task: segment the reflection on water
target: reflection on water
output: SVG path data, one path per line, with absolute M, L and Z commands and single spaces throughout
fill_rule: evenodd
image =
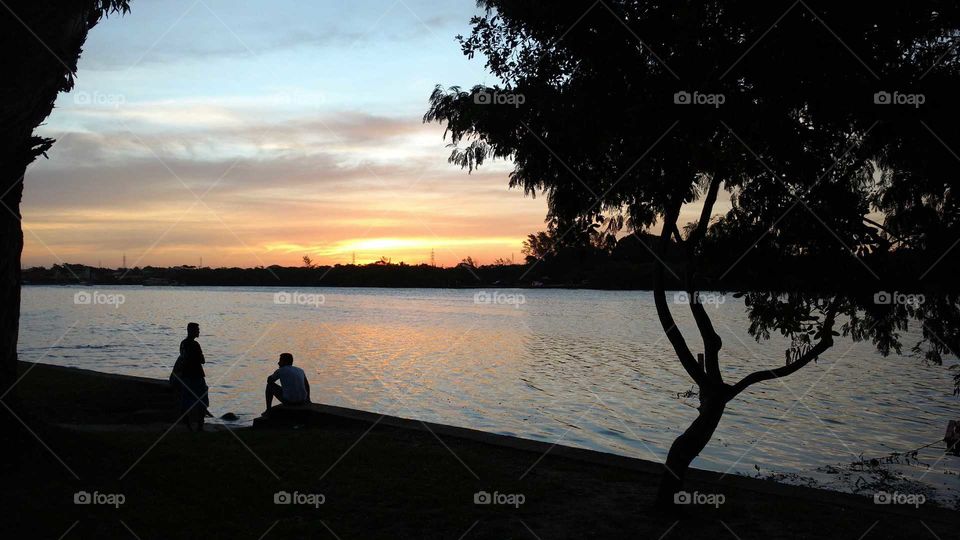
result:
M 475 290 L 377 289 L 300 289 L 301 296 L 277 297 L 278 288 L 167 288 L 120 287 L 95 291 L 123 295 L 124 303 L 75 303 L 76 287 L 24 287 L 20 345 L 21 359 L 114 372 L 166 378 L 188 321 L 200 322 L 214 414 L 234 411 L 247 423 L 262 410 L 262 387 L 280 352 L 292 352 L 309 377 L 315 401 L 490 431 L 662 461 L 671 442 L 695 418 L 694 400 L 677 398 L 692 386 L 660 329 L 650 293 L 552 290 L 510 291 L 523 296 L 524 303 L 475 302 Z M 694 466 L 746 474 L 782 472 L 818 477 L 818 467 L 915 448 L 942 437 L 947 420 L 959 416 L 949 371 L 909 357 L 882 358 L 868 345 L 841 339 L 822 359 L 787 379 L 762 383 L 730 404 L 714 439 Z M 745 332 L 748 325 L 742 302 L 729 297 L 708 309 L 725 344 L 721 356 L 725 379 L 732 382 L 759 367 L 775 367 L 783 361 L 784 341 L 757 343 Z M 959 490 L 958 459 L 931 448 L 919 455 L 935 469 L 902 468 L 907 474 L 933 485 L 947 501 Z M 676 316 L 694 350 L 700 344 L 692 321 L 681 305 Z

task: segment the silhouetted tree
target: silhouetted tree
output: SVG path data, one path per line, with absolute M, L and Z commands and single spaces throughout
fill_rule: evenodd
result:
M 525 257 L 527 262 L 531 263 L 544 258 L 554 251 L 554 239 L 545 231 L 538 232 L 529 234 L 526 240 L 524 240 L 521 252 Z
M 548 230 L 529 235 L 523 243 L 522 252 L 526 257 L 528 263 L 552 257 L 557 257 L 563 259 L 582 261 L 592 259 L 598 259 L 612 252 L 617 245 L 616 235 L 609 230 L 602 229 L 605 220 L 605 216 L 597 216 L 597 222 L 589 222 L 582 220 L 577 220 L 567 226 L 562 223 L 551 220 L 548 224 Z
M 794 373 L 829 350 L 839 334 L 876 343 L 881 352 L 888 352 L 902 318 L 864 325 L 863 309 L 875 310 L 870 297 L 827 288 L 828 296 L 760 294 L 748 298 L 754 336 L 776 328 L 793 341 L 785 366 L 757 371 L 732 384 L 723 380 L 719 360 L 722 343 L 699 299 L 706 237 L 717 246 L 739 236 L 771 254 L 815 254 L 833 261 L 853 257 L 863 262 L 863 282 L 879 287 L 869 263 L 892 245 L 891 239 L 943 237 L 957 230 L 935 210 L 945 185 L 958 182 L 956 159 L 943 146 L 960 149 L 960 130 L 955 130 L 960 5 L 941 1 L 882 4 L 858 0 L 843 2 L 718 2 L 615 0 L 598 3 L 558 0 L 545 10 L 541 3 L 521 0 L 481 0 L 487 12 L 472 19 L 473 33 L 459 40 L 465 56 L 484 55 L 488 70 L 502 82 L 494 87 L 435 89 L 424 122 L 444 122 L 454 147 L 449 160 L 471 171 L 490 159 L 512 159 L 510 186 L 547 194 L 548 218 L 560 230 L 602 220 L 637 231 L 660 226 L 654 297 L 660 324 L 684 369 L 699 388 L 699 415 L 669 450 L 657 503 L 671 505 L 689 466 L 711 438 L 728 402 L 754 384 Z M 666 273 L 683 287 L 702 339 L 703 355 L 695 355 L 674 321 L 665 288 Z M 679 245 L 687 260 L 681 275 L 673 275 L 662 259 L 672 241 Z M 734 208 L 720 221 L 723 231 L 713 231 L 714 206 L 722 189 L 729 191 Z M 678 224 L 684 204 L 699 203 L 699 219 L 682 233 Z M 883 211 L 883 224 L 867 216 Z M 925 333 L 927 347 L 941 347 Z M 740 253 L 732 253 L 731 265 L 738 264 Z
M 20 210 L 26 167 L 55 144 L 53 139 L 37 136 L 33 132 L 51 112 L 58 93 L 72 90 L 82 46 L 90 29 L 108 14 L 129 12 L 129 0 L 78 0 L 67 2 L 40 2 L 32 0 L 7 0 L 0 12 L 0 49 L 3 55 L 2 69 L 4 81 L 0 95 L 0 124 L 2 131 L 0 138 L 0 201 L 4 207 L 0 211 L 0 344 L 0 389 L 5 391 L 12 382 L 16 372 L 20 295 L 20 261 L 23 245 Z

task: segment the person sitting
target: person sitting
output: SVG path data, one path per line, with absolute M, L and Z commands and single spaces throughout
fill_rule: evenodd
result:
M 279 358 L 277 370 L 267 378 L 265 393 L 267 412 L 271 409 L 274 397 L 282 404 L 289 405 L 298 405 L 310 402 L 310 387 L 304 372 L 301 368 L 293 366 L 293 355 L 289 353 L 282 353 Z

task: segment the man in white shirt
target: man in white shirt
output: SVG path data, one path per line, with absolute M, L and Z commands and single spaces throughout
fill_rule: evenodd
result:
M 293 356 L 289 353 L 281 353 L 278 363 L 278 368 L 272 375 L 268 376 L 265 395 L 267 410 L 271 409 L 274 396 L 283 404 L 297 405 L 310 402 L 310 387 L 304 372 L 301 368 L 293 366 Z

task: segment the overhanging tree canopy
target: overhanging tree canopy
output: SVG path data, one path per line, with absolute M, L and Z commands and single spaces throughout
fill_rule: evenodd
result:
M 707 237 L 713 247 L 730 237 L 749 238 L 772 253 L 812 253 L 860 260 L 866 281 L 880 288 L 883 280 L 870 265 L 892 248 L 947 249 L 943 239 L 956 238 L 956 222 L 941 200 L 945 184 L 956 184 L 960 133 L 956 128 L 960 6 L 947 2 L 916 2 L 882 6 L 872 2 L 745 2 L 557 1 L 546 10 L 540 2 L 517 0 L 481 0 L 486 14 L 473 18 L 471 35 L 459 38 L 466 56 L 482 55 L 501 85 L 434 90 L 424 122 L 444 122 L 453 146 L 450 161 L 470 170 L 495 157 L 514 161 L 509 185 L 548 196 L 548 218 L 558 230 L 577 230 L 602 220 L 608 227 L 638 230 L 659 225 L 663 249 L 671 239 L 683 244 L 688 257 L 685 275 L 675 277 L 695 300 L 704 276 L 697 274 Z M 695 301 L 688 305 L 702 335 L 704 359 L 698 360 L 674 322 L 665 291 L 666 265 L 659 261 L 654 295 L 660 322 L 686 372 L 700 386 L 700 416 L 671 447 L 660 502 L 670 501 L 691 461 L 708 442 L 727 402 L 752 384 L 794 373 L 829 349 L 838 335 L 873 340 L 883 354 L 899 348 L 899 334 L 908 316 L 938 315 L 945 320 L 957 320 L 954 301 L 929 309 L 875 304 L 863 291 L 825 290 L 830 296 L 754 294 L 747 298 L 755 336 L 776 329 L 793 339 L 786 366 L 760 370 L 733 384 L 724 382 L 719 364 L 721 341 L 702 306 Z M 934 360 L 958 342 L 955 330 L 938 337 L 925 325 L 921 348 Z M 712 211 L 722 189 L 730 193 L 733 209 L 716 222 Z M 687 226 L 679 221 L 683 205 L 696 202 L 702 207 L 699 220 Z

